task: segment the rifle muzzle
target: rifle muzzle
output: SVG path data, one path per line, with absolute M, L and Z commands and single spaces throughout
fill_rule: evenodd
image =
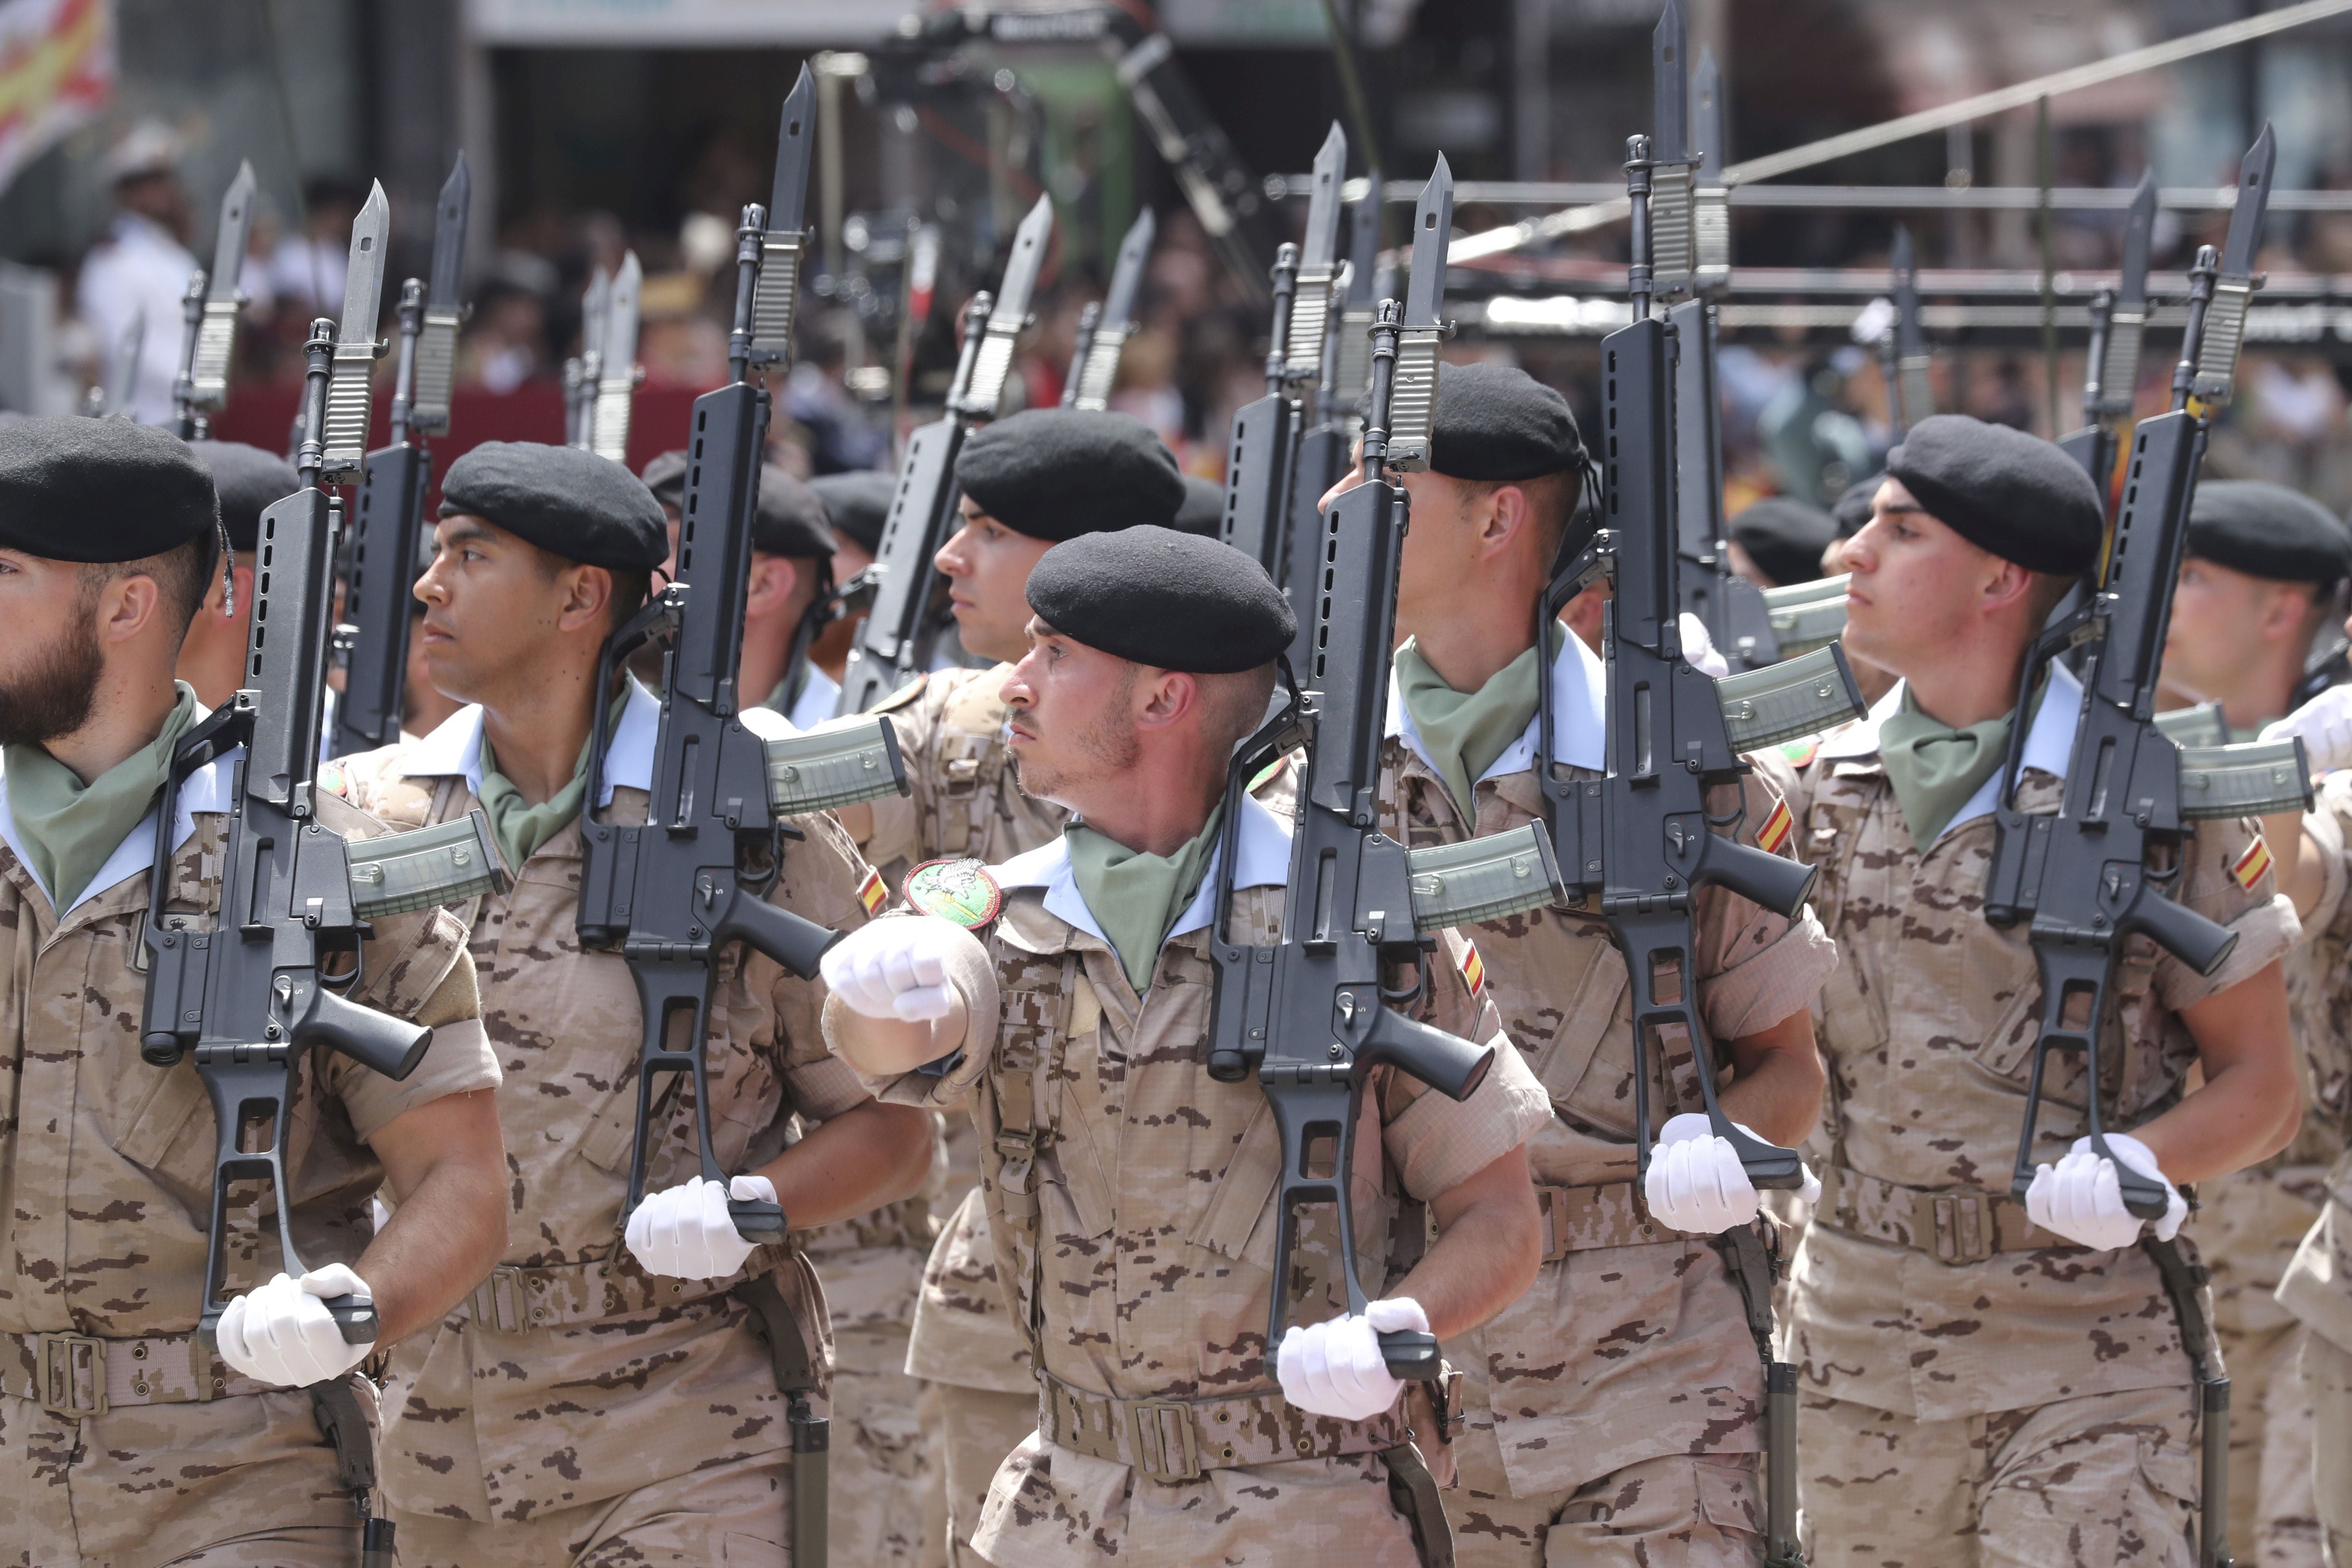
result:
M 1459 1102 L 1475 1092 L 1494 1063 L 1495 1047 L 1474 1043 L 1381 1007 L 1356 1058 L 1360 1066 L 1390 1065 Z
M 1772 912 L 1793 919 L 1808 900 L 1819 869 L 1725 837 L 1710 839 L 1702 879 L 1717 884 Z
M 422 1061 L 433 1037 L 433 1031 L 350 1001 L 327 987 L 312 984 L 308 1007 L 292 1027 L 292 1042 L 300 1047 L 323 1044 L 395 1082 L 406 1079 Z

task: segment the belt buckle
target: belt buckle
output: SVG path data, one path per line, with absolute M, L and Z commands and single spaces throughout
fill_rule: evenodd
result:
M 1178 1400 L 1146 1400 L 1126 1404 L 1125 1409 L 1135 1468 L 1155 1481 L 1169 1484 L 1200 1479 L 1204 1473 L 1199 1461 L 1197 1432 L 1189 1405 Z M 1169 1439 L 1171 1430 L 1179 1436 L 1176 1446 L 1181 1452 L 1181 1468 L 1169 1460 Z M 1153 1437 L 1148 1442 L 1144 1435 L 1148 1426 Z
M 100 1337 L 67 1332 L 47 1332 L 36 1336 L 36 1374 L 38 1379 L 37 1402 L 46 1412 L 59 1418 L 74 1420 L 107 1413 L 108 1406 L 106 1389 L 106 1342 Z
M 1915 1200 L 1915 1224 L 1929 1237 L 1926 1250 L 1939 1262 L 1955 1267 L 1989 1260 L 1994 1254 L 1994 1238 L 1988 1205 L 1979 1194 L 1968 1193 L 1920 1194 Z

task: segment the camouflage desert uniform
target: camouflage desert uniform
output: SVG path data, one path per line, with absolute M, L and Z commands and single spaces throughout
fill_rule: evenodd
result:
M 1160 953 L 1152 982 L 1139 998 L 1076 891 L 1059 840 L 996 869 L 1005 903 L 970 973 L 955 977 L 982 1026 L 943 1076 L 911 1073 L 877 1086 L 885 1099 L 942 1105 L 973 1095 L 999 1267 L 1039 1356 L 1039 1426 L 999 1470 L 973 1543 L 989 1562 L 1034 1568 L 1280 1563 L 1283 1568 L 1402 1568 L 1417 1561 L 1410 1527 L 1391 1499 L 1391 1476 L 1411 1477 L 1418 1465 L 1381 1456 L 1413 1436 L 1433 1455 L 1434 1420 L 1406 1425 L 1405 1405 L 1364 1424 L 1312 1416 L 1286 1405 L 1265 1363 L 1279 1143 L 1271 1113 L 1255 1082 L 1217 1083 L 1205 1070 L 1211 985 L 1207 928 L 1218 872 L 1213 865 Z M 1388 1280 L 1385 1239 L 1402 1205 L 1448 1190 L 1521 1143 L 1548 1118 L 1541 1092 L 1513 1051 L 1501 1050 L 1480 1089 L 1461 1105 L 1382 1072 L 1367 1093 L 1352 1189 L 1367 1289 Z M 1276 933 L 1290 853 L 1285 826 L 1254 801 L 1244 806 L 1234 920 L 1236 940 L 1266 942 Z M 1433 966 L 1429 1021 L 1469 1038 L 1503 1044 L 1496 1014 L 1470 991 L 1468 946 L 1450 935 Z M 1315 1321 L 1342 1310 L 1322 1230 L 1311 1227 L 1292 1262 L 1292 1321 Z M 828 1029 L 841 1028 L 838 1003 L 828 1002 Z
M 2298 1321 L 2303 1402 L 2312 1422 L 2310 1489 L 2303 1499 L 2317 1510 L 2313 1533 L 2324 1542 L 2331 1568 L 2352 1568 L 2352 1152 L 2340 1152 L 2325 1179 L 2323 1205 L 2284 1272 L 2275 1298 Z M 2323 781 L 2318 809 L 2305 821 L 2330 857 L 2327 898 L 2313 913 L 2305 950 L 2289 967 L 2290 985 L 2305 1054 L 2307 1107 L 2298 1145 L 2317 1132 L 2333 1138 L 2340 1151 L 2352 1137 L 2352 898 L 2346 897 L 2343 847 L 2352 834 L 2352 773 L 2339 772 Z
M 1545 1263 L 1529 1292 L 1482 1329 L 1445 1347 L 1449 1361 L 1465 1371 L 1465 1434 L 1454 1444 L 1462 1487 L 1447 1499 L 1464 1568 L 1547 1563 L 1753 1563 L 1759 1554 L 1759 1461 L 1764 1373 L 1739 1290 L 1712 1240 L 1651 1224 L 1635 1200 L 1631 1004 L 1624 965 L 1598 915 L 1551 908 L 1469 927 L 1506 1030 L 1550 1098 L 1552 1117 L 1528 1150 L 1546 1221 Z M 1795 923 L 1715 890 L 1699 900 L 1704 1015 L 1718 1042 L 1758 1031 L 1807 1008 L 1836 956 L 1809 912 Z M 1411 847 L 1505 833 L 1542 819 L 1535 722 L 1475 784 L 1477 834 L 1470 834 L 1392 689 L 1384 766 L 1383 815 Z M 1555 759 L 1577 777 L 1598 777 L 1603 766 L 1604 667 L 1580 640 L 1570 637 L 1554 663 Z M 1770 788 L 1751 779 L 1743 803 L 1723 791 L 1717 812 L 1745 810 L 1743 838 L 1769 826 L 1784 853 L 1787 819 Z M 1701 1108 L 1685 1042 L 1676 1042 L 1667 1064 L 1677 1089 L 1653 1088 L 1652 1133 L 1672 1113 Z
M 60 922 L 20 855 L 0 785 L 0 923 L 14 950 L 3 981 L 11 1026 L 0 1050 L 8 1109 L 0 1124 L 0 1205 L 8 1213 L 11 1264 L 0 1285 L 0 1562 L 21 1568 L 142 1568 L 163 1563 L 238 1568 L 347 1568 L 359 1552 L 354 1508 L 306 1393 L 240 1376 L 196 1342 L 216 1141 L 211 1102 L 191 1059 L 160 1069 L 141 1059 L 144 948 L 155 826 L 152 816 L 137 826 Z M 369 1204 L 384 1173 L 365 1141 L 400 1114 L 446 1096 L 495 1088 L 499 1069 L 483 1037 L 462 923 L 436 910 L 377 921 L 356 999 L 436 1028 L 422 1065 L 399 1084 L 321 1049 L 298 1076 L 288 1151 L 295 1235 L 305 1263 L 356 1262 L 373 1233 Z M 167 908 L 209 926 L 220 880 L 232 758 L 194 773 L 184 787 Z M 246 1289 L 279 1270 L 275 1229 L 247 1206 L 231 1214 L 230 1290 Z M 349 837 L 381 831 L 340 802 L 321 800 L 318 819 Z M 372 1417 L 374 1386 L 355 1373 L 345 1381 Z
M 2142 1250 L 2091 1251 L 2032 1228 L 2008 1193 L 2042 998 L 2025 931 L 1997 931 L 1982 918 L 1998 779 L 1988 781 L 1924 855 L 1913 845 L 1877 752 L 1877 727 L 1902 700 L 1899 684 L 1862 721 L 1768 763 L 1798 816 L 1800 856 L 1822 868 L 1814 902 L 1842 956 L 1818 1005 L 1833 1117 L 1823 1196 L 1797 1258 L 1791 1353 L 1806 1379 L 1799 1481 L 1816 1568 L 2184 1564 L 2196 1478 L 2191 1379 L 2169 1299 Z M 2132 1129 L 2177 1102 L 2197 1052 L 2178 1011 L 2244 980 L 2287 952 L 2298 927 L 2260 860 L 2251 823 L 2200 824 L 2177 889 L 2185 904 L 2237 931 L 2235 952 L 2210 980 L 2133 936 L 2116 969 L 2102 1094 L 2110 1128 Z M 2055 813 L 2069 758 L 2081 688 L 2061 667 L 2027 736 L 2017 805 L 2030 814 Z M 2049 1062 L 2034 1158 L 2054 1163 L 2085 1130 L 2082 1058 L 2059 1052 Z
M 641 1010 L 626 963 L 617 953 L 582 952 L 575 932 L 583 837 L 575 818 L 519 868 L 509 894 L 484 901 L 471 942 L 485 993 L 485 1026 L 507 1075 L 500 1102 L 511 1176 L 509 1253 L 471 1299 L 396 1355 L 383 1445 L 383 1478 L 407 1568 L 520 1564 L 783 1564 L 789 1434 L 769 1354 L 740 1291 L 748 1279 L 771 1278 L 821 1369 L 829 1352 L 823 1294 L 797 1249 L 760 1248 L 731 1279 L 685 1281 L 644 1274 L 620 1239 L 634 1134 Z M 819 1122 L 866 1100 L 855 1079 L 823 1050 L 816 988 L 740 947 L 729 949 L 717 975 L 709 1051 L 710 1120 L 719 1159 L 732 1173 L 765 1163 L 782 1148 L 793 1116 Z M 467 707 L 422 741 L 348 760 L 348 789 L 387 820 L 407 826 L 458 818 L 478 803 L 482 710 Z M 829 818 L 798 818 L 807 841 L 791 845 L 772 900 L 829 927 L 860 924 L 862 864 Z M 657 699 L 635 687 L 607 751 L 608 823 L 644 821 L 658 716 Z M 676 1077 L 667 1137 L 649 1160 L 648 1191 L 698 1174 L 690 1095 Z

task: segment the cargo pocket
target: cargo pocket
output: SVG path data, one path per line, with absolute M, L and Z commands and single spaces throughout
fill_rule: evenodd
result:
M 185 1059 L 172 1068 L 149 1073 L 152 1084 L 112 1143 L 115 1152 L 150 1173 L 179 1200 L 198 1225 L 208 1224 L 216 1141 L 208 1097 L 194 1065 Z

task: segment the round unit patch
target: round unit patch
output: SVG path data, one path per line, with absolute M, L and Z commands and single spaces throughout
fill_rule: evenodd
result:
M 1002 910 L 1003 891 L 983 863 L 975 858 L 937 858 L 919 864 L 908 872 L 902 890 L 910 908 L 950 921 L 967 930 L 976 930 L 994 920 Z

